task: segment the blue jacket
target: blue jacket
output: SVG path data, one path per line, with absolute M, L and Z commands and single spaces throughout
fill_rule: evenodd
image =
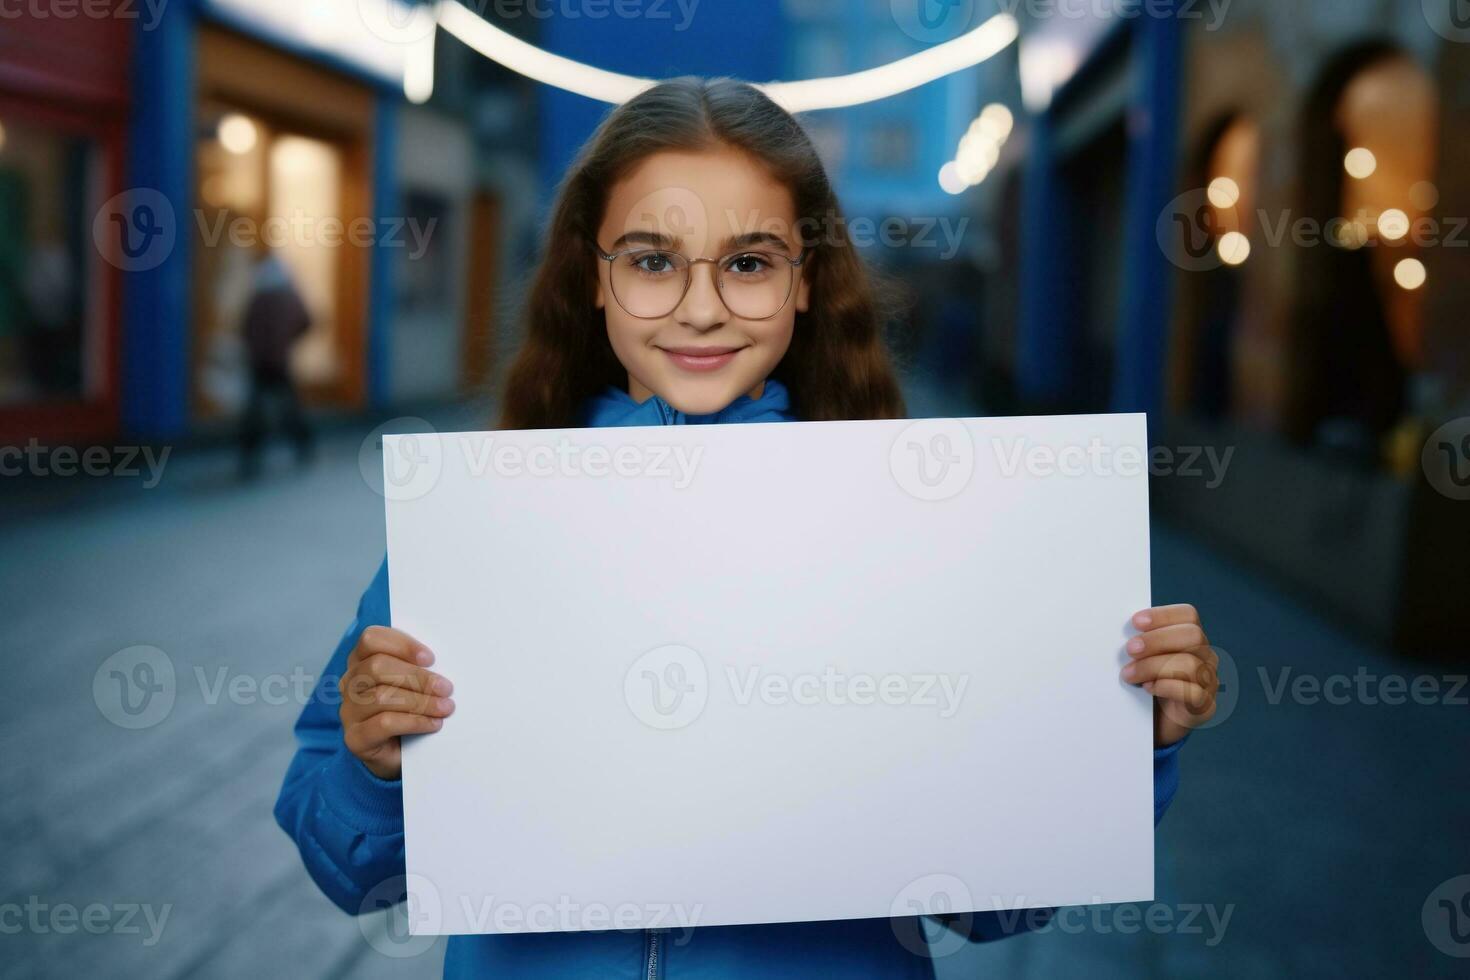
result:
M 930 980 L 934 975 L 916 919 L 872 919 L 690 929 L 454 936 L 448 939 L 444 977 L 589 978 L 668 978 L 672 980 L 706 980 L 757 975 L 768 978 L 838 977 Z M 338 713 L 337 682 L 360 633 L 369 625 L 390 625 L 386 559 L 359 601 L 356 617 L 346 630 L 295 728 L 298 746 L 275 808 L 276 820 L 297 844 L 310 876 L 333 902 L 352 915 L 401 899 L 405 860 L 401 783 L 377 778 L 345 749 Z M 782 421 L 792 419 L 787 391 L 778 381 L 768 380 L 758 400 L 743 396 L 714 416 L 686 416 L 656 396 L 638 404 L 622 391 L 613 388 L 589 402 L 586 424 L 604 426 Z M 1036 926 L 1045 917 L 975 913 L 967 931 L 971 940 L 988 941 Z M 1177 745 L 1154 752 L 1155 823 L 1170 803 L 1178 785 Z

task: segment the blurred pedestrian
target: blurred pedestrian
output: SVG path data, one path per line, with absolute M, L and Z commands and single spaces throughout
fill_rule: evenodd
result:
M 270 433 L 272 408 L 278 412 L 280 429 L 294 442 L 298 465 L 307 465 L 313 454 L 313 435 L 303 412 L 290 368 L 290 351 L 310 326 L 310 313 L 279 255 L 267 253 L 257 264 L 241 330 L 250 364 L 250 394 L 241 420 L 240 439 L 240 478 L 249 480 L 258 475 L 261 449 Z

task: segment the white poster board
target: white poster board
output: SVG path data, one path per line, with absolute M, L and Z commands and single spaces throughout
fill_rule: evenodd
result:
M 1150 605 L 1146 429 L 1143 415 L 603 428 L 384 437 L 392 623 L 432 648 L 458 707 L 438 734 L 407 740 L 403 776 L 412 929 L 423 934 L 728 925 L 1151 900 L 1154 891 L 1151 698 L 1119 680 L 1130 614 Z

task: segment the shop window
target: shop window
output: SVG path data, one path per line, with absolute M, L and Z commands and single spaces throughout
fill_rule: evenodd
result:
M 1302 155 L 1304 211 L 1324 227 L 1323 245 L 1301 249 L 1299 284 L 1300 296 L 1291 379 L 1294 387 L 1288 422 L 1297 438 L 1370 467 L 1392 460 L 1412 415 L 1415 377 L 1422 367 L 1423 295 L 1435 285 L 1428 281 L 1421 250 L 1433 244 L 1438 104 L 1431 78 L 1412 58 L 1388 48 L 1348 51 L 1331 66 L 1310 102 L 1303 128 L 1306 141 Z
M 100 154 L 93 140 L 34 125 L 15 116 L 0 114 L 0 406 L 80 401 L 92 395 L 100 384 L 100 291 L 93 282 L 100 274 L 91 237 Z
M 353 229 L 342 217 L 343 152 L 333 143 L 277 129 L 261 118 L 224 105 L 204 111 L 196 155 L 199 170 L 197 228 L 201 244 L 196 265 L 196 323 L 201 350 L 197 377 L 203 415 L 236 411 L 244 394 L 240 322 L 267 254 L 279 259 L 312 315 L 312 327 L 292 351 L 293 375 L 309 390 L 327 389 L 341 378 L 343 367 L 337 327 L 341 252 Z

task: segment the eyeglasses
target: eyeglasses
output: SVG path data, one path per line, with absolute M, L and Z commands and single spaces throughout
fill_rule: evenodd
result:
M 699 262 L 715 265 L 715 285 L 722 301 L 729 311 L 742 319 L 763 320 L 776 316 L 788 302 L 797 277 L 796 268 L 804 262 L 805 253 L 794 259 L 778 252 L 759 250 L 742 250 L 717 259 L 704 258 L 690 259 L 679 253 L 659 248 L 637 247 L 606 254 L 594 243 L 598 256 L 608 262 L 612 293 L 619 306 L 632 316 L 643 319 L 661 318 L 673 313 L 686 295 L 692 280 L 691 267 Z

